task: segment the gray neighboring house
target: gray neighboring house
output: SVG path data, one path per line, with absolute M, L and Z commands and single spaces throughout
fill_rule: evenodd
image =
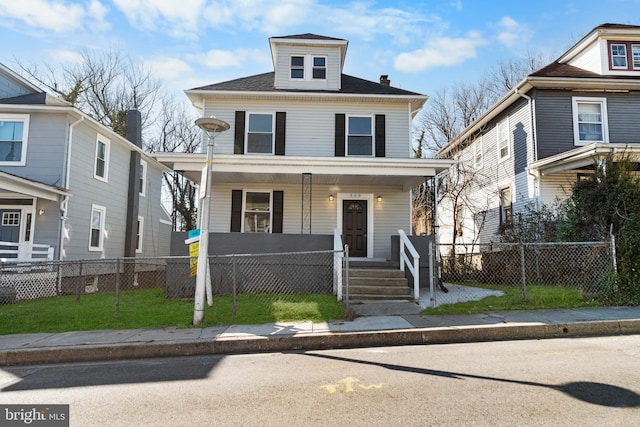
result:
M 168 256 L 171 230 L 171 218 L 161 204 L 162 173 L 171 171 L 142 150 L 138 112 L 129 112 L 130 138 L 134 143 L 116 134 L 76 108 L 49 95 L 0 63 L 0 258 L 21 260 L 46 259 L 64 260 L 137 256 Z
M 595 163 L 609 155 L 631 154 L 637 160 L 640 153 L 640 122 L 637 115 L 640 109 L 640 25 L 604 24 L 595 28 L 553 62 L 529 75 L 438 153 L 440 157 L 459 160 L 467 174 L 474 177 L 474 183 L 454 207 L 454 201 L 445 199 L 439 206 L 440 242 L 455 243 L 468 244 L 498 241 L 500 225 L 509 225 L 515 212 L 521 211 L 527 204 L 538 210 L 543 205 L 552 206 L 556 201 L 568 198 L 576 181 L 593 172 Z M 456 175 L 456 167 L 448 172 Z
M 412 119 L 427 100 L 427 96 L 391 86 L 386 74 L 374 82 L 343 74 L 348 40 L 311 34 L 271 37 L 269 43 L 274 67 L 273 71 L 187 90 L 186 94 L 202 117 L 214 116 L 229 123 L 231 129 L 216 136 L 213 160 L 213 184 L 209 230 L 215 234 L 209 253 L 248 253 L 332 248 L 335 234 L 339 234 L 350 247 L 350 255 L 364 262 L 392 260 L 392 238 L 401 229 L 412 235 L 411 188 L 449 167 L 452 162 L 440 159 L 413 159 L 412 140 Z M 200 182 L 206 159 L 205 153 L 154 153 L 157 159 L 195 182 Z M 181 247 L 186 251 L 184 242 L 177 242 Z

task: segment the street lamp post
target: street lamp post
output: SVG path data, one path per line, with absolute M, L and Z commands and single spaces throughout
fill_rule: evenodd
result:
M 207 133 L 207 145 L 206 176 L 203 201 L 200 216 L 200 236 L 197 266 L 193 324 L 196 325 L 201 325 L 204 317 L 204 307 L 205 291 L 208 267 L 209 229 L 209 217 L 211 198 L 211 187 L 213 150 L 216 133 L 220 133 L 229 129 L 230 125 L 226 122 L 212 116 L 210 117 L 203 117 L 196 120 L 195 124 Z

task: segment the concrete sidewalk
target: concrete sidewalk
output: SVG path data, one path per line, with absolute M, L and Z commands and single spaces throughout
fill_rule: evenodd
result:
M 353 306 L 355 312 L 373 310 L 379 313 L 397 313 L 393 314 L 359 317 L 352 321 L 275 323 L 260 325 L 239 325 L 185 329 L 172 328 L 94 331 L 58 333 L 21 334 L 0 336 L 0 366 L 124 359 L 135 358 L 279 351 L 315 350 L 380 346 L 434 344 L 506 340 L 632 334 L 640 334 L 640 307 L 621 307 L 495 312 L 478 314 L 425 316 L 419 314 L 422 308 L 416 303 L 391 303 L 385 304 Z

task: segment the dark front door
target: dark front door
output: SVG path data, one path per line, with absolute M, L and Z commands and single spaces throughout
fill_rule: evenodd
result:
M 9 242 L 19 242 L 20 235 L 21 209 L 0 209 L 0 241 Z
M 343 234 L 345 241 L 349 246 L 349 255 L 352 257 L 367 257 L 367 200 L 343 200 Z

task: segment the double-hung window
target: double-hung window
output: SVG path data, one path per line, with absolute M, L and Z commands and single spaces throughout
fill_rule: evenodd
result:
M 510 187 L 500 189 L 500 226 L 510 226 L 513 222 L 512 198 L 511 189 Z
M 611 70 L 640 70 L 640 44 L 636 43 L 620 41 L 611 41 L 609 44 L 609 65 Z
M 628 69 L 627 58 L 627 48 L 626 44 L 610 44 L 611 58 L 611 65 L 613 69 Z
M 595 142 L 608 142 L 608 136 L 606 102 L 606 98 L 589 98 L 573 97 L 573 115 L 574 141 L 575 145 L 583 145 Z
M 305 75 L 304 76 L 305 56 L 291 56 L 291 72 L 290 77 L 293 79 L 304 79 Z
M 245 153 L 254 154 L 274 154 L 274 116 L 270 113 L 249 113 L 247 118 L 248 122 Z
M 5 114 L 0 114 L 0 165 L 22 166 L 26 164 L 26 157 L 27 139 L 29 124 L 29 115 Z
M 483 140 L 481 135 L 473 145 L 473 161 L 475 169 L 479 170 L 483 168 Z
M 498 156 L 500 162 L 510 157 L 510 149 L 509 132 L 508 119 L 506 119 L 497 124 L 497 129 L 498 151 Z
M 146 195 L 147 169 L 147 162 L 143 160 L 142 159 L 140 163 L 139 176 L 139 182 L 140 186 L 139 193 L 142 197 Z
M 96 205 L 92 205 L 90 224 L 89 249 L 91 251 L 103 251 L 103 244 L 105 224 L 106 208 L 102 206 Z
M 314 56 L 312 59 L 313 63 L 312 75 L 313 79 L 322 79 L 322 80 L 326 79 L 326 57 L 321 57 L 323 56 L 318 57 Z
M 139 216 L 137 221 L 136 236 L 136 253 L 142 253 L 143 249 L 143 240 L 144 222 L 144 218 L 140 216 Z
M 265 191 L 245 191 L 243 203 L 243 232 L 271 232 L 272 210 L 272 193 Z
M 352 156 L 372 156 L 374 139 L 373 134 L 373 120 L 371 116 L 349 116 L 347 119 L 347 155 Z
M 110 148 L 110 141 L 102 136 L 98 135 L 96 145 L 95 159 L 94 172 L 94 177 L 104 181 L 108 181 L 109 152 Z
M 290 78 L 298 80 L 326 80 L 327 64 L 327 56 L 303 55 L 295 55 L 290 57 Z

